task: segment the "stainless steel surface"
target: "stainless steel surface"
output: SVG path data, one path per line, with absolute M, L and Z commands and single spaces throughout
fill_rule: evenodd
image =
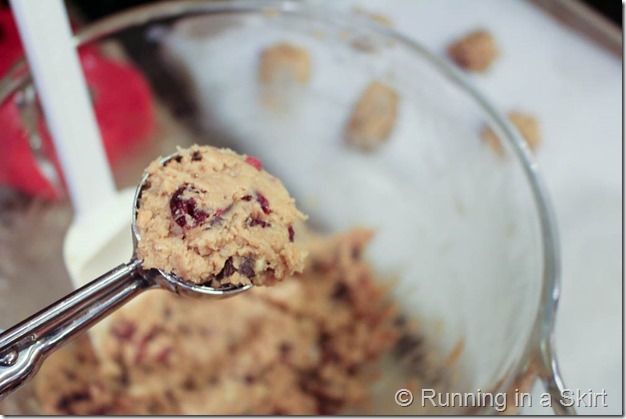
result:
M 139 275 L 141 262 L 134 258 L 130 263 L 121 265 L 13 327 L 0 334 L 0 358 L 6 362 L 0 364 L 0 399 L 25 383 L 39 368 L 44 358 L 61 345 L 87 329 L 120 306 L 146 289 L 156 286 L 156 282 L 147 275 Z
M 122 264 L 18 324 L 0 334 L 0 400 L 27 382 L 38 370 L 45 357 L 77 335 L 83 332 L 127 302 L 147 289 L 160 288 L 188 297 L 221 299 L 229 297 L 250 289 L 253 285 L 215 289 L 207 286 L 188 283 L 173 274 L 154 269 L 148 270 L 142 269 L 141 262 L 134 254 L 129 263 Z M 149 176 L 146 173 L 137 189 L 133 203 L 132 220 L 132 227 L 134 247 L 141 238 L 136 223 L 139 198 Z M 161 160 L 165 163 L 177 155 L 173 154 Z

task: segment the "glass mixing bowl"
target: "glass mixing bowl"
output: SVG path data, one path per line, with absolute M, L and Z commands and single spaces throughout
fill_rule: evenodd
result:
M 414 41 L 362 17 L 343 16 L 291 2 L 241 1 L 176 1 L 139 8 L 87 25 L 75 36 L 78 46 L 97 44 L 113 55 L 131 60 L 145 73 L 157 101 L 157 128 L 152 143 L 129 155 L 114 171 L 119 187 L 136 185 L 146 164 L 157 156 L 171 153 L 177 144 L 205 143 L 260 157 L 267 169 L 283 180 L 316 230 L 335 233 L 360 224 L 375 229 L 376 235 L 366 255 L 381 275 L 394 278 L 393 297 L 408 317 L 418 319 L 420 335 L 430 343 L 431 351 L 448 360 L 447 375 L 456 377 L 451 392 L 506 394 L 507 407 L 514 410 L 514 392 L 527 391 L 538 376 L 556 401 L 562 387 L 550 341 L 559 291 L 559 253 L 554 216 L 532 155 L 519 134 L 456 69 Z M 0 327 L 6 328 L 72 289 L 62 258 L 62 239 L 73 213 L 67 199 L 52 204 L 18 197 L 11 191 L 3 190 L 0 247 Z M 358 96 L 373 79 L 393 87 L 399 94 L 398 118 L 391 138 L 377 150 L 368 153 L 347 146 L 343 138 L 347 120 Z M 283 40 L 308 49 L 314 66 L 309 85 L 267 93 L 257 85 L 257 66 L 260 50 Z M 391 356 L 373 390 L 374 413 L 423 413 L 420 389 L 406 385 L 413 372 Z M 18 94 L 25 126 L 29 126 L 28 115 L 37 111 L 33 86 L 22 61 L 0 87 L 0 102 Z M 3 403 L 5 413 L 36 413 L 28 385 Z M 490 126 L 505 147 L 504 159 L 479 139 L 483 127 Z M 489 413 L 502 408 L 478 405 L 453 408 L 440 407 L 435 413 Z M 31 134 L 31 144 L 41 164 L 46 165 L 46 154 Z M 411 406 L 401 407 L 411 396 L 397 391 L 406 388 L 415 396 Z M 556 412 L 568 411 L 554 402 Z

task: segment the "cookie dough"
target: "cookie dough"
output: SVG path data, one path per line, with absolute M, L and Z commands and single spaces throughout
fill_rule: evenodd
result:
M 217 287 L 228 285 L 271 285 L 303 269 L 307 252 L 294 242 L 294 223 L 307 218 L 295 207 L 295 202 L 278 179 L 263 170 L 258 159 L 239 155 L 230 150 L 196 145 L 186 149 L 179 149 L 177 157 L 163 164 L 158 160 L 150 164 L 146 170 L 149 184 L 141 194 L 136 222 L 140 235 L 137 254 L 146 269 L 155 268 L 172 273 L 186 281 Z
M 309 82 L 311 75 L 311 60 L 309 54 L 305 49 L 288 43 L 280 43 L 262 50 L 259 65 L 259 78 L 262 83 L 266 85 L 275 85 L 282 86 L 296 83 L 305 85 Z
M 86 338 L 64 347 L 50 356 L 34 380 L 35 392 L 42 414 L 164 414 L 169 415 L 192 414 L 335 414 L 366 406 L 370 393 L 370 387 L 378 371 L 377 360 L 395 346 L 399 336 L 395 308 L 390 301 L 387 288 L 374 278 L 372 268 L 363 257 L 365 246 L 372 236 L 370 230 L 358 229 L 328 238 L 309 236 L 297 227 L 299 240 L 306 240 L 305 247 L 311 251 L 303 274 L 272 287 L 255 288 L 236 297 L 211 303 L 187 299 L 166 292 L 151 292 L 138 297 L 138 303 L 125 306 L 111 316 L 101 360 L 95 357 Z
M 532 115 L 527 113 L 516 111 L 509 112 L 507 116 L 509 120 L 518 130 L 532 151 L 536 152 L 541 142 L 541 134 L 538 119 Z M 487 127 L 483 130 L 482 137 L 483 139 L 498 155 L 503 156 L 505 152 L 504 148 L 501 143 L 499 138 L 491 128 Z
M 448 55 L 463 69 L 473 72 L 485 72 L 499 55 L 499 49 L 492 35 L 488 32 L 484 30 L 477 30 L 472 32 L 450 45 L 448 49 Z
M 348 144 L 354 147 L 369 151 L 376 149 L 388 139 L 392 132 L 396 123 L 398 103 L 398 95 L 396 91 L 390 87 L 378 81 L 375 81 L 369 84 L 355 105 L 346 129 L 345 138 Z
M 393 21 L 390 17 L 382 13 L 378 12 L 370 11 L 366 9 L 360 7 L 354 6 L 352 10 L 354 14 L 367 18 L 373 22 L 391 29 L 394 26 Z

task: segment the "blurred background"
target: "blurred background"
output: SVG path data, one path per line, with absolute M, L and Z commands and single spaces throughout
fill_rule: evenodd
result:
M 152 3 L 160 0 L 129 0 L 122 2 L 114 0 L 93 0 L 89 1 L 69 0 L 70 3 L 79 10 L 87 20 L 91 20 L 108 15 L 115 12 L 143 4 Z M 575 0 L 571 2 L 579 1 L 603 16 L 617 25 L 622 26 L 622 6 L 618 1 L 588 0 Z
M 72 0 L 68 1 L 79 10 L 89 21 L 122 10 L 143 4 L 152 3 L 159 0 L 127 0 L 123 2 L 112 0 L 92 0 L 88 1 Z M 580 1 L 617 25 L 622 26 L 622 5 L 616 1 L 588 0 L 578 0 Z
M 501 15 L 496 18 L 492 2 L 478 0 L 437 2 L 437 6 L 427 6 L 425 1 L 379 0 L 333 0 L 332 6 L 344 11 L 357 5 L 388 17 L 396 30 L 415 37 L 436 52 L 441 51 L 449 40 L 477 27 L 493 29 L 498 37 L 512 41 L 503 47 L 504 55 L 515 55 L 518 48 L 526 78 L 520 80 L 510 73 L 508 80 L 515 80 L 516 86 L 503 88 L 502 80 L 475 77 L 474 82 L 506 112 L 512 107 L 528 109 L 540 119 L 544 143 L 537 156 L 552 194 L 560 224 L 563 254 L 563 289 L 556 336 L 556 346 L 566 384 L 571 388 L 586 391 L 607 391 L 608 408 L 580 407 L 579 413 L 622 414 L 622 372 L 621 263 L 621 202 L 620 159 L 622 153 L 621 132 L 621 53 L 622 3 L 615 1 L 589 0 L 538 0 L 527 2 L 540 11 L 534 19 L 525 14 L 518 16 L 514 14 L 516 0 L 498 2 Z M 69 0 L 79 15 L 90 21 L 123 9 L 151 2 L 151 0 L 95 0 L 85 1 Z M 440 26 L 440 30 L 429 31 L 411 26 L 411 17 L 423 12 Z M 515 31 L 527 31 L 528 40 L 525 44 L 511 34 Z M 552 412 L 535 404 L 524 413 L 548 413 Z M 542 43 L 542 37 L 560 37 L 561 51 L 556 43 Z M 552 82 L 559 73 L 563 74 L 562 87 Z M 536 396 L 544 390 L 537 384 L 534 389 Z M 542 77 L 532 71 L 552 73 Z M 328 6 L 330 2 L 318 1 L 320 5 Z

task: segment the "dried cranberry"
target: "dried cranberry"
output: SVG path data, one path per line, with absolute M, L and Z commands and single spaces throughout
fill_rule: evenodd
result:
M 241 199 L 244 201 L 248 202 L 252 200 L 252 196 L 248 195 L 244 196 Z
M 135 364 L 139 364 L 142 363 L 145 357 L 147 350 L 147 342 L 143 341 L 137 346 L 137 350 L 135 354 L 134 361 Z
M 89 413 L 90 415 L 97 416 L 103 416 L 107 415 L 111 408 L 110 406 L 101 406 L 99 407 L 98 407 Z
M 261 170 L 262 168 L 262 161 L 256 157 L 248 156 L 247 158 L 246 156 L 245 162 L 251 165 L 257 169 L 257 170 Z
M 255 275 L 254 268 L 254 264 L 255 262 L 253 258 L 249 257 L 245 257 L 242 262 L 239 268 L 239 272 L 244 276 L 248 278 L 253 278 Z
M 194 151 L 192 154 L 191 160 L 194 161 L 200 161 L 202 160 L 202 156 L 200 152 L 198 151 Z
M 323 365 L 332 364 L 336 364 L 339 362 L 339 358 L 335 353 L 331 351 L 327 351 L 322 354 L 322 357 L 321 362 Z
M 271 224 L 265 221 L 258 218 L 248 218 L 246 224 L 250 227 L 259 226 L 263 228 L 271 227 Z
M 156 357 L 156 360 L 161 363 L 167 363 L 173 350 L 171 346 L 166 346 L 160 351 Z
M 263 212 L 267 215 L 271 213 L 271 212 L 268 200 L 259 192 L 257 192 L 256 195 L 256 199 L 257 201 L 260 205 Z
M 245 382 L 249 385 L 253 384 L 256 380 L 255 377 L 249 374 L 246 374 L 244 377 Z
M 111 333 L 117 338 L 124 341 L 127 341 L 131 339 L 135 333 L 137 327 L 132 323 L 124 320 L 115 324 L 112 328 Z
M 294 242 L 295 232 L 293 228 L 294 227 L 290 225 L 288 228 L 289 240 L 290 242 Z
M 208 217 L 208 213 L 197 208 L 197 204 L 194 198 L 184 198 L 182 197 L 185 192 L 199 193 L 203 191 L 198 191 L 194 186 L 186 183 L 177 189 L 172 196 L 170 200 L 170 208 L 172 216 L 175 222 L 182 227 L 187 228 L 193 228 L 198 226 L 204 222 Z M 193 223 L 189 225 L 187 223 L 187 216 L 191 217 Z

